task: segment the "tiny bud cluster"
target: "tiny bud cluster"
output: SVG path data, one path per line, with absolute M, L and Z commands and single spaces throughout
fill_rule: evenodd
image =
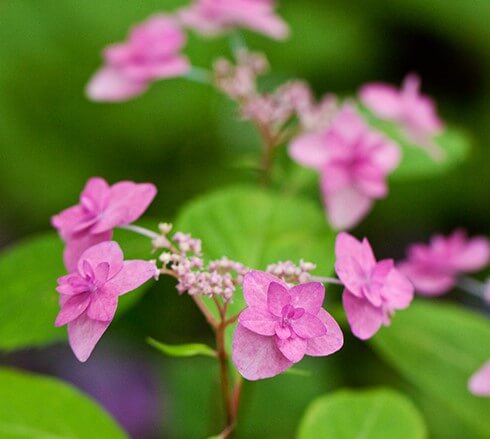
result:
M 267 272 L 281 279 L 290 284 L 304 283 L 309 281 L 311 278 L 311 272 L 316 268 L 315 264 L 301 260 L 298 266 L 291 261 L 277 262 L 279 263 L 272 264 L 267 267 Z

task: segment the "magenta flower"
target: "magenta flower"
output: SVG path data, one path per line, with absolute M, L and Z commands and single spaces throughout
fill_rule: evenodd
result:
M 490 397 L 490 361 L 487 361 L 483 366 L 472 375 L 468 383 L 468 387 L 471 393 L 477 396 L 483 396 Z
M 369 212 L 373 205 L 373 200 L 386 196 L 388 191 L 386 183 L 387 175 L 398 165 L 400 158 L 400 151 L 396 144 L 369 128 L 361 118 L 353 106 L 345 105 L 336 116 L 327 129 L 301 135 L 291 144 L 289 152 L 293 159 L 303 165 L 318 170 L 321 174 L 321 187 L 329 221 L 336 229 L 347 229 L 353 227 Z
M 337 323 L 329 313 L 322 308 L 325 292 L 323 285 L 317 282 L 304 283 L 290 288 L 286 283 L 266 272 L 252 271 L 245 275 L 243 286 L 245 300 L 248 306 L 239 316 L 238 323 L 233 339 L 233 361 L 238 370 L 246 379 L 255 380 L 272 377 L 282 372 L 301 360 L 305 354 L 312 356 L 327 356 L 337 351 L 343 346 L 343 335 Z
M 360 91 L 360 96 L 361 100 L 374 114 L 383 119 L 391 120 L 401 124 L 409 138 L 422 145 L 426 145 L 433 136 L 441 132 L 443 128 L 443 124 L 437 115 L 436 106 L 432 99 L 424 95 L 420 94 L 420 78 L 414 74 L 408 74 L 405 79 L 400 90 L 391 85 L 382 83 L 372 83 L 363 86 Z
M 98 243 L 110 240 L 112 236 L 112 232 L 115 227 L 129 224 L 139 218 L 147 208 L 156 194 L 155 186 L 147 183 L 139 184 L 127 181 L 119 182 L 110 187 L 104 179 L 96 177 L 88 181 L 80 197 L 80 203 L 67 209 L 52 217 L 51 224 L 58 230 L 61 237 L 66 243 L 64 254 L 65 265 L 70 272 L 76 268 L 79 257 L 86 249 Z
M 410 279 L 419 293 L 424 295 L 435 296 L 444 294 L 454 287 L 460 274 L 477 271 L 485 267 L 490 262 L 490 244 L 487 238 L 481 237 L 468 238 L 463 230 L 457 230 L 448 236 L 437 235 L 432 238 L 429 244 L 414 244 L 409 247 L 407 260 L 399 264 L 400 270 Z
M 123 254 L 119 246 L 116 242 L 109 241 L 98 244 L 85 251 L 79 259 L 76 272 L 59 278 L 57 290 L 60 294 L 60 302 L 61 308 L 56 319 L 55 325 L 59 327 L 67 324 L 70 345 L 77 358 L 82 362 L 86 361 L 97 343 L 110 324 L 115 314 L 119 296 L 135 289 L 153 277 L 157 275 L 157 269 L 154 263 L 140 260 L 123 261 Z
M 340 233 L 336 241 L 336 262 L 335 267 L 337 274 L 344 285 L 343 303 L 349 324 L 354 335 L 363 340 L 371 338 L 383 325 L 389 325 L 392 313 L 397 309 L 406 309 L 413 299 L 414 289 L 411 283 L 400 271 L 395 268 L 392 260 L 384 260 L 377 262 L 367 238 L 361 242 L 357 241 L 354 237 L 346 233 Z
M 246 28 L 266 35 L 276 39 L 283 39 L 287 37 L 289 33 L 288 25 L 278 16 L 274 13 L 275 5 L 275 0 L 195 0 L 192 5 L 179 11 L 179 16 L 184 25 L 195 30 L 204 35 L 213 35 L 238 27 Z
M 162 15 L 155 15 L 132 29 L 126 42 L 112 45 L 106 48 L 103 55 L 105 64 L 91 79 L 87 87 L 87 94 L 93 101 L 125 101 L 143 93 L 153 81 L 183 75 L 189 71 L 190 67 L 188 60 L 180 52 L 186 41 L 186 37 L 177 21 L 173 17 Z

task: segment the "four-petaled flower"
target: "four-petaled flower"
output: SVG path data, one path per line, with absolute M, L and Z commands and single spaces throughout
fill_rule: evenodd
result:
M 119 296 L 135 289 L 158 274 L 154 263 L 140 260 L 123 261 L 123 254 L 118 244 L 111 241 L 107 241 L 96 245 L 85 251 L 80 258 L 75 272 L 59 278 L 57 290 L 60 294 L 60 304 L 61 308 L 56 319 L 56 326 L 68 325 L 69 344 L 78 359 L 83 362 L 87 360 L 99 340 L 110 324 L 115 314 Z
M 417 292 L 421 294 L 433 296 L 444 294 L 454 287 L 460 274 L 476 271 L 485 267 L 490 262 L 490 244 L 487 238 L 483 237 L 468 238 L 464 230 L 456 230 L 448 236 L 437 235 L 432 238 L 429 244 L 414 244 L 409 247 L 407 259 L 399 264 L 399 268 L 413 283 Z
M 391 120 L 400 124 L 403 128 L 408 138 L 414 142 L 423 146 L 431 146 L 431 140 L 433 136 L 439 133 L 443 130 L 443 124 L 437 114 L 436 107 L 432 99 L 427 96 L 420 94 L 420 78 L 414 74 L 408 74 L 404 80 L 400 90 L 390 84 L 380 83 L 373 83 L 364 85 L 360 91 L 360 96 L 361 100 L 374 114 L 383 119 Z
M 278 16 L 274 13 L 275 4 L 275 0 L 196 0 L 191 6 L 184 8 L 179 11 L 179 17 L 183 24 L 191 28 L 204 35 L 214 35 L 238 27 L 243 27 L 276 39 L 285 39 L 289 34 L 289 30 L 287 24 Z
M 233 360 L 239 372 L 248 380 L 256 380 L 275 376 L 301 360 L 305 354 L 312 356 L 327 356 L 337 351 L 343 346 L 343 335 L 337 323 L 327 311 L 322 308 L 325 292 L 323 285 L 317 282 L 312 282 L 290 287 L 281 280 L 265 272 L 251 271 L 245 275 L 243 286 L 244 297 L 248 307 L 239 315 L 238 324 L 233 339 Z
M 93 101 L 125 101 L 143 93 L 153 81 L 186 74 L 191 69 L 187 58 L 179 53 L 186 42 L 186 37 L 177 20 L 169 16 L 157 14 L 133 28 L 126 42 L 112 45 L 106 48 L 103 54 L 105 65 L 94 74 L 87 87 L 87 94 Z
M 396 144 L 371 129 L 362 119 L 352 105 L 345 105 L 336 116 L 327 129 L 304 134 L 294 140 L 289 151 L 292 158 L 303 165 L 315 169 L 321 173 L 321 187 L 329 221 L 336 229 L 349 229 L 358 223 L 372 208 L 373 200 L 385 197 L 388 191 L 386 183 L 387 175 L 399 165 L 400 151 Z
M 337 274 L 344 285 L 343 304 L 349 324 L 354 335 L 363 340 L 368 339 L 376 333 L 382 325 L 389 325 L 391 314 L 397 309 L 407 308 L 413 299 L 414 289 L 411 283 L 400 271 L 395 268 L 392 260 L 384 260 L 377 262 L 367 238 L 360 242 L 347 233 L 340 233 L 337 238 L 335 251 L 337 256 L 335 267 Z
M 483 396 L 490 397 L 490 361 L 488 361 L 471 376 L 468 383 L 468 387 L 471 393 L 477 396 Z
M 79 257 L 86 249 L 98 243 L 110 240 L 112 236 L 112 231 L 115 227 L 129 224 L 141 216 L 156 195 L 156 187 L 151 184 L 138 184 L 127 181 L 119 182 L 110 187 L 104 179 L 95 177 L 90 179 L 82 192 L 79 204 L 71 207 L 52 217 L 52 224 L 59 232 L 66 244 L 64 259 L 68 272 L 76 268 Z

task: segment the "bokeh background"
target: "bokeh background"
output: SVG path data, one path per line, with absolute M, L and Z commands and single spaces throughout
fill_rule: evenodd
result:
M 236 119 L 230 102 L 205 86 L 180 79 L 157 83 L 142 97 L 124 104 L 95 104 L 84 97 L 84 85 L 100 63 L 100 51 L 106 44 L 124 39 L 129 26 L 156 11 L 170 10 L 185 3 L 177 0 L 0 0 L 0 247 L 49 228 L 49 216 L 74 203 L 89 176 L 100 175 L 112 182 L 124 179 L 155 182 L 160 192 L 148 215 L 171 221 L 181 205 L 195 196 L 231 183 L 251 181 L 257 177 L 239 164 L 261 147 L 252 128 Z M 310 81 L 318 95 L 328 92 L 352 95 L 364 81 L 381 80 L 399 84 L 408 71 L 420 73 L 424 91 L 436 98 L 443 119 L 467 132 L 473 144 L 468 159 L 450 172 L 436 177 L 391 184 L 389 198 L 380 202 L 355 234 L 368 236 L 381 256 L 402 257 L 406 244 L 461 225 L 473 233 L 490 234 L 490 98 L 490 2 L 486 0 L 282 0 L 279 11 L 292 28 L 292 39 L 281 44 L 246 32 L 248 45 L 268 53 L 273 69 L 267 80 L 271 85 L 292 77 Z M 147 335 L 169 342 L 207 341 L 212 336 L 187 297 L 178 297 L 170 280 L 154 286 L 140 302 L 112 327 L 86 366 L 77 363 L 64 345 L 0 357 L 0 361 L 64 378 L 97 398 L 135 438 L 198 438 L 218 431 L 221 404 L 213 389 L 216 373 L 212 360 L 181 360 L 162 358 L 143 342 Z M 245 388 L 240 438 L 292 438 L 301 413 L 312 398 L 336 387 L 392 383 L 399 388 L 404 385 L 393 371 L 377 359 L 366 346 L 351 339 L 339 356 L 312 364 L 314 377 L 285 376 Z M 208 66 L 217 55 L 230 55 L 226 38 L 203 40 L 191 36 L 186 52 L 195 65 Z M 466 300 L 454 293 L 448 300 Z

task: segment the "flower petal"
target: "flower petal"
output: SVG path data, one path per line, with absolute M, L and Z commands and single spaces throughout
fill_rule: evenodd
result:
M 325 143 L 324 135 L 320 133 L 308 133 L 297 137 L 291 144 L 289 148 L 289 154 L 293 160 L 300 164 L 320 171 L 322 169 L 328 158 L 328 149 Z
M 297 308 L 303 308 L 306 312 L 311 314 L 314 316 L 318 313 L 323 303 L 325 295 L 325 288 L 323 284 L 319 282 L 308 282 L 292 287 L 289 291 L 291 298 L 291 305 Z
M 306 312 L 298 319 L 291 321 L 291 326 L 295 333 L 300 337 L 304 339 L 309 339 L 322 336 L 326 334 L 326 328 L 324 324 L 316 316 Z
M 103 67 L 94 74 L 87 86 L 86 91 L 87 96 L 92 100 L 98 102 L 119 102 L 126 101 L 145 92 L 148 87 L 148 82 L 138 82 L 129 80 L 117 69 L 110 67 Z
M 317 315 L 317 318 L 322 321 L 326 328 L 326 333 L 325 335 L 307 340 L 306 355 L 313 356 L 323 356 L 330 355 L 342 348 L 344 340 L 342 332 L 340 327 L 335 320 L 325 309 L 321 308 Z
M 398 269 L 392 268 L 386 278 L 382 290 L 382 294 L 385 304 L 390 310 L 399 309 L 404 309 L 408 307 L 412 301 L 414 296 L 414 287 L 407 277 L 401 273 Z
M 344 290 L 343 297 L 343 304 L 347 319 L 354 335 L 363 340 L 371 338 L 380 328 L 384 320 L 384 315 L 382 309 L 372 306 L 368 300 L 356 297 L 348 290 Z
M 472 375 L 468 383 L 468 387 L 471 393 L 478 396 L 490 396 L 490 361 L 487 361 L 483 366 Z
M 268 310 L 260 308 L 254 307 L 249 307 L 244 310 L 241 313 L 238 320 L 239 324 L 240 324 L 251 331 L 260 335 L 271 336 L 275 334 L 275 329 L 277 320 Z
M 117 299 L 118 297 L 104 291 L 98 291 L 94 293 L 93 292 L 91 298 L 90 303 L 87 309 L 87 316 L 91 319 L 100 321 L 109 322 L 113 319 L 116 311 L 117 305 Z
M 476 237 L 467 241 L 463 251 L 461 251 L 459 255 L 455 256 L 452 265 L 458 270 L 465 272 L 477 271 L 488 265 L 490 258 L 490 244 L 487 238 L 481 237 Z
M 288 292 L 288 288 L 276 282 L 271 282 L 269 285 L 267 295 L 267 302 L 268 310 L 274 315 L 278 317 L 282 317 L 282 311 L 285 306 L 289 305 L 291 301 L 291 297 Z
M 403 107 L 400 92 L 394 87 L 390 85 L 381 83 L 370 83 L 372 84 L 367 84 L 360 89 L 360 98 L 364 105 L 365 105 L 379 117 L 387 119 L 394 119 L 398 118 L 402 115 Z
M 247 329 L 239 324 L 237 327 L 233 336 L 232 351 L 232 355 L 233 361 L 240 374 L 249 380 L 257 380 L 275 376 L 292 366 L 293 363 L 285 358 L 276 346 L 275 338 L 259 335 Z
M 104 233 L 94 235 L 90 234 L 83 235 L 83 236 L 71 239 L 67 241 L 64 253 L 64 262 L 68 272 L 72 272 L 76 271 L 78 262 L 82 254 L 89 248 L 105 241 L 109 241 L 112 237 L 112 230 Z
M 95 346 L 109 326 L 110 322 L 103 322 L 89 319 L 85 313 L 68 324 L 68 336 L 70 345 L 75 355 L 79 361 L 84 362 L 88 359 Z
M 119 245 L 113 241 L 107 241 L 95 245 L 86 250 L 80 257 L 78 264 L 78 270 L 82 275 L 84 272 L 83 265 L 86 261 L 93 268 L 102 263 L 108 263 L 110 267 L 108 275 L 108 279 L 113 278 L 116 274 L 120 272 L 123 267 L 123 254 Z
M 405 262 L 399 264 L 398 268 L 411 282 L 419 294 L 430 296 L 438 296 L 446 293 L 454 287 L 456 283 L 456 278 L 454 275 L 433 270 L 417 263 Z
M 287 339 L 281 339 L 277 337 L 276 342 L 278 348 L 284 356 L 291 362 L 296 363 L 300 361 L 304 357 L 306 350 L 307 344 L 306 340 L 292 334 L 293 336 Z
M 259 271 L 251 271 L 245 274 L 243 284 L 243 292 L 245 300 L 248 306 L 252 306 L 264 309 L 267 309 L 267 294 L 270 283 L 274 282 L 278 283 L 284 287 L 288 288 L 284 282 L 278 278 L 268 273 Z
M 154 263 L 141 260 L 129 260 L 123 262 L 122 267 L 116 275 L 106 282 L 104 286 L 104 290 L 115 296 L 124 294 L 135 289 L 153 277 L 155 277 L 157 273 L 157 269 Z
M 90 302 L 90 293 L 86 292 L 72 296 L 68 296 L 66 300 L 64 300 L 55 322 L 55 326 L 59 327 L 64 325 L 74 320 L 80 316 L 86 309 Z

